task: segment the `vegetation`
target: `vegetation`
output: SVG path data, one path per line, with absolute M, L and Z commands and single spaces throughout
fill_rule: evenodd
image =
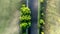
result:
M 16 29 L 17 27 L 15 28 L 15 26 L 18 26 L 16 24 L 17 23 L 18 19 L 20 19 L 20 24 L 19 25 L 21 27 L 22 30 L 22 34 L 26 34 L 26 31 L 31 26 L 31 18 L 32 16 L 31 16 L 31 11 L 29 7 L 26 6 L 26 0 L 22 0 L 21 2 L 19 0 L 6 0 L 4 1 L 4 0 L 0 0 L 0 34 L 12 34 L 12 32 L 14 32 L 16 34 L 15 32 L 16 32 Z M 40 4 L 39 6 L 40 6 L 40 8 L 38 12 L 39 12 L 39 19 L 38 19 L 38 22 L 39 24 L 38 24 L 39 26 L 38 26 L 40 31 L 39 31 L 39 34 L 60 34 L 60 30 L 59 29 L 60 29 L 60 23 L 59 22 L 60 22 L 60 16 L 59 15 L 60 15 L 60 13 L 59 14 L 60 11 L 59 8 L 60 8 L 60 6 L 59 5 L 60 3 L 59 3 L 60 1 L 59 0 L 46 0 L 47 1 L 47 6 L 46 7 L 44 6 L 45 5 L 45 0 L 39 0 Z M 17 5 L 18 4 L 18 1 L 20 5 L 22 5 L 22 6 L 19 6 L 19 9 L 20 11 L 18 12 L 18 11 L 16 11 L 17 9 L 16 8 L 18 8 Z M 20 15 L 19 18 L 15 16 L 18 16 L 18 13 L 20 13 Z M 44 9 L 47 9 L 45 12 L 46 12 L 46 14 L 44 13 Z M 36 6 L 38 5 L 35 2 Z M 36 32 L 38 28 L 36 28 Z M 36 25 L 36 23 L 35 24 L 33 23 L 34 25 Z M 16 19 L 14 17 L 16 17 Z M 44 28 L 44 26 L 46 27 Z M 45 29 L 44 31 L 43 29 Z M 35 32 L 32 32 L 35 33 Z M 30 4 L 32 6 L 31 4 Z M 45 16 L 45 15 L 47 15 Z M 47 22 L 45 23 L 45 22 Z M 34 27 L 34 26 L 32 25 Z M 33 29 L 33 28 L 31 30 Z M 35 29 L 34 30 L 35 31 Z M 15 30 L 13 31 L 13 30 Z M 31 1 L 32 1 L 32 0 Z M 34 0 L 33 1 L 34 1 Z M 21 3 L 21 4 L 20 3 Z M 45 17 L 45 18 L 44 17 Z
M 40 0 L 40 22 L 39 20 L 40 28 L 40 34 L 44 34 L 44 31 L 43 30 L 45 22 L 44 21 L 44 7 L 45 9 L 44 4 L 44 0 Z
M 20 26 L 21 27 L 24 33 L 23 34 L 27 33 L 23 30 L 25 29 L 25 30 L 31 26 L 31 12 L 29 8 L 27 7 L 25 7 L 27 6 L 23 3 L 20 9 L 20 16 L 21 14 L 20 19 L 20 23 L 21 21 Z M 43 7 L 44 1 L 45 0 L 40 0 L 41 5 L 40 6 L 40 17 L 38 18 L 40 18 L 39 22 L 40 26 L 39 29 L 40 27 L 40 34 L 44 34 L 43 28 L 41 27 L 45 27 L 42 25 L 46 24 L 44 22 L 44 10 L 43 12 L 44 8 L 44 5 Z
M 22 28 L 23 34 L 26 34 L 26 29 L 30 27 L 31 25 L 31 13 L 29 8 L 25 6 L 27 5 L 23 4 L 22 5 L 21 9 L 20 7 L 20 12 L 21 16 L 20 17 L 20 23 L 21 21 L 20 26 Z

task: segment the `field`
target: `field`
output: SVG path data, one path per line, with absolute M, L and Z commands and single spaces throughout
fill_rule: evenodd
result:
M 0 34 L 14 34 L 12 33 L 8 32 L 12 30 L 15 31 L 13 29 L 15 28 L 13 27 L 17 28 L 15 27 L 19 26 L 15 23 L 19 20 L 16 18 L 19 18 L 15 16 L 20 16 L 16 14 L 18 14 L 17 8 L 18 4 L 20 1 L 21 0 L 0 0 Z M 15 26 L 13 25 L 17 25 L 18 26 Z M 15 30 L 19 30 L 17 29 L 15 29 Z M 11 26 L 12 26 L 12 27 L 11 28 Z

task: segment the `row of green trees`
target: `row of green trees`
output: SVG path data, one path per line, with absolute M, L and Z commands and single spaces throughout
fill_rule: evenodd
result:
M 30 9 L 25 5 L 27 4 L 22 4 L 21 8 L 20 9 L 20 23 L 21 21 L 20 26 L 22 30 L 23 34 L 26 34 L 26 29 L 30 27 L 31 25 L 31 13 Z M 39 33 L 41 34 L 44 34 L 43 28 L 44 22 L 44 12 L 43 14 L 44 10 L 43 12 L 44 8 L 44 5 L 43 7 L 44 1 L 45 0 L 40 0 L 40 4 L 41 2 L 40 7 L 40 17 L 38 18 L 40 18 L 39 22 L 40 26 L 39 25 L 40 31 Z M 23 3 L 24 3 L 24 2 L 23 1 Z
M 39 30 L 39 34 L 44 34 L 44 29 L 43 31 L 45 22 L 44 19 L 44 9 L 45 9 L 44 5 L 45 1 L 44 0 L 40 0 L 40 7 L 39 11 L 40 9 L 39 17 L 40 15 L 39 19 L 40 17 L 39 23 L 40 25 Z
M 24 4 L 22 4 L 22 7 L 20 9 L 20 23 L 21 21 L 20 26 L 22 30 L 22 34 L 26 34 L 26 29 L 30 27 L 31 25 L 31 12 L 29 8 Z

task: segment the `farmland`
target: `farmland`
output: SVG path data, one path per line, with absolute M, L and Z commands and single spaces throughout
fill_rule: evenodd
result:
M 7 33 L 7 34 L 12 34 L 12 32 L 11 33 L 9 32 L 11 29 L 15 29 L 13 28 L 14 25 L 17 25 L 13 22 L 14 21 L 13 19 L 15 19 L 17 21 L 17 19 L 14 18 L 18 18 L 18 17 L 16 17 L 16 14 L 18 16 L 17 14 L 18 14 L 17 7 L 19 5 L 17 3 L 19 3 L 20 0 L 0 0 L 0 34 L 6 34 Z M 15 26 L 15 28 L 18 26 Z M 7 31 L 8 29 L 9 31 Z M 10 25 L 11 25 L 11 26 Z M 12 27 L 11 26 L 12 26 Z M 9 29 L 10 29 L 10 30 Z

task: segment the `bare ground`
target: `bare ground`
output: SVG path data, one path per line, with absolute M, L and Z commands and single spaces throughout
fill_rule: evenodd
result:
M 9 27 L 6 27 L 5 32 L 2 34 L 19 34 L 19 26 L 18 22 L 19 20 L 19 12 L 17 10 L 14 14 L 14 16 L 9 25 Z

